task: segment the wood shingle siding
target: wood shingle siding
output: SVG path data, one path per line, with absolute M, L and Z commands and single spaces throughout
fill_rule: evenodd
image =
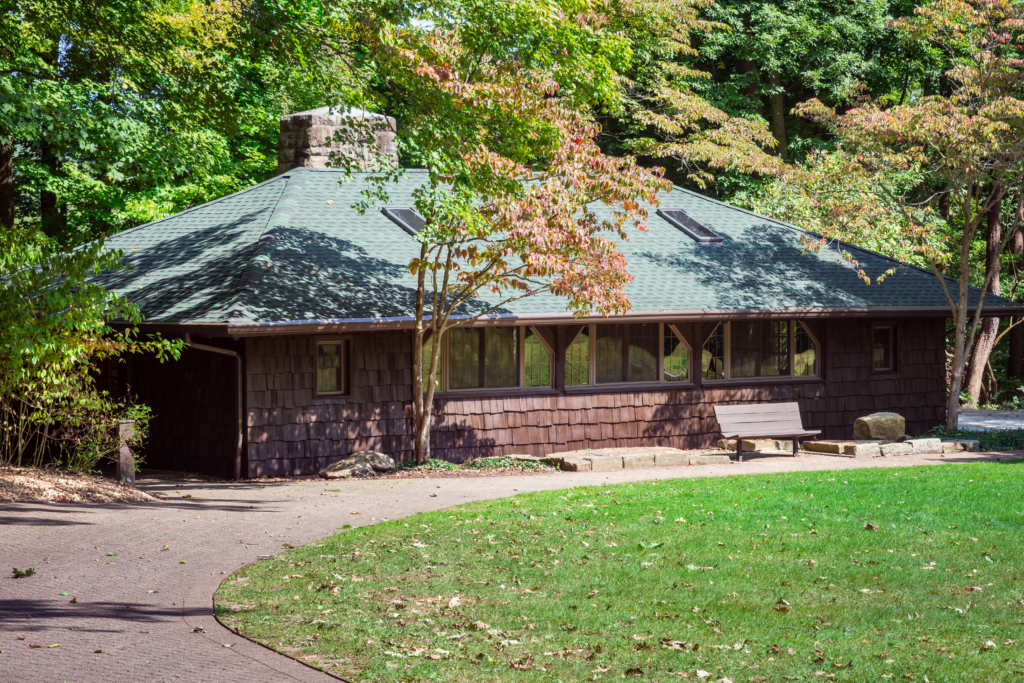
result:
M 825 321 L 825 378 L 717 385 L 706 382 L 701 386 L 585 389 L 578 393 L 539 392 L 516 395 L 445 394 L 435 401 L 433 456 L 459 462 L 475 457 L 516 453 L 544 454 L 555 451 L 589 448 L 642 446 L 709 447 L 720 438 L 712 408 L 713 404 L 798 401 L 805 426 L 832 438 L 851 438 L 854 419 L 870 412 L 892 410 L 905 416 L 908 433 L 918 435 L 942 421 L 944 413 L 944 320 L 919 318 L 904 322 L 898 321 L 897 370 L 881 374 L 871 371 L 871 321 L 861 319 Z M 404 331 L 353 333 L 350 343 L 351 385 L 349 396 L 322 398 L 313 396 L 315 340 L 312 336 L 251 338 L 244 340 L 248 476 L 312 473 L 355 450 L 378 449 L 402 461 L 413 458 L 411 390 L 411 333 Z

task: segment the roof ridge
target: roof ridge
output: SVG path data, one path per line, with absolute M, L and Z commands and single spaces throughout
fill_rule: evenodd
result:
M 246 319 L 248 315 L 248 308 L 242 300 L 243 295 L 247 293 L 256 293 L 257 287 L 263 279 L 265 270 L 272 265 L 270 257 L 264 253 L 265 247 L 272 241 L 277 239 L 276 232 L 283 224 L 283 219 L 290 216 L 294 204 L 293 197 L 306 183 L 305 173 L 293 174 L 289 171 L 279 177 L 288 179 L 287 185 L 278 198 L 268 218 L 263 231 L 255 243 L 245 265 L 239 269 L 239 275 L 232 288 L 227 311 L 227 319 Z
M 929 277 L 936 275 L 931 271 L 911 263 L 907 263 L 873 250 L 855 245 L 840 239 L 830 238 L 772 217 L 762 215 L 742 207 L 727 203 L 678 186 L 673 185 L 673 188 L 691 196 L 734 210 L 762 219 L 770 221 L 791 230 L 820 237 L 825 237 L 842 246 L 868 254 L 898 265 L 915 270 Z M 1007 301 L 1011 303 L 1017 303 L 1012 300 L 989 292 L 985 292 L 986 297 L 993 297 Z M 954 284 L 959 286 L 959 281 L 948 275 L 942 274 L 948 284 Z M 968 289 L 980 293 L 981 289 L 968 284 Z

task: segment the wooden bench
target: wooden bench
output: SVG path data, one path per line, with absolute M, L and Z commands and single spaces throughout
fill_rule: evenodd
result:
M 742 462 L 743 450 L 742 439 L 775 438 L 791 438 L 793 442 L 793 455 L 797 454 L 799 447 L 799 438 L 819 435 L 821 430 L 808 430 L 803 427 L 798 403 L 781 403 L 713 406 L 724 439 L 736 439 L 738 461 Z

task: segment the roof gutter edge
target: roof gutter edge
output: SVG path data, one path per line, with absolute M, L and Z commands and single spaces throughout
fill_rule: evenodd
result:
M 520 315 L 496 315 L 467 320 L 471 316 L 453 317 L 454 324 L 464 326 L 486 326 L 513 323 L 539 325 L 578 324 L 621 320 L 625 322 L 658 322 L 662 321 L 689 322 L 713 319 L 717 320 L 790 318 L 869 317 L 950 317 L 949 307 L 838 307 L 814 308 L 732 309 L 636 311 L 620 316 L 587 316 L 576 318 L 569 312 Z M 232 336 L 253 336 L 348 331 L 373 331 L 413 329 L 415 321 L 410 315 L 375 318 L 350 318 L 256 322 L 229 322 L 225 330 Z M 985 317 L 1024 316 L 1024 305 L 1016 307 L 988 308 L 982 312 Z

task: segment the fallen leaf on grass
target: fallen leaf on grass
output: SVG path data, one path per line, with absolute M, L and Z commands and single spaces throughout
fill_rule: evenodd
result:
M 170 548 L 169 544 L 165 544 L 161 549 L 161 551 L 166 551 L 170 549 Z
M 448 604 L 448 608 L 451 609 L 457 606 L 461 603 L 461 599 L 458 595 L 449 600 Z
M 875 524 L 873 524 L 869 522 L 870 523 L 866 523 L 864 528 L 869 531 L 873 531 L 879 529 L 879 525 Z
M 710 672 L 699 669 L 697 669 L 696 672 L 698 678 L 703 679 L 708 677 L 711 676 Z
M 626 669 L 623 675 L 627 677 L 638 676 L 643 676 L 644 672 L 641 668 L 632 668 Z

